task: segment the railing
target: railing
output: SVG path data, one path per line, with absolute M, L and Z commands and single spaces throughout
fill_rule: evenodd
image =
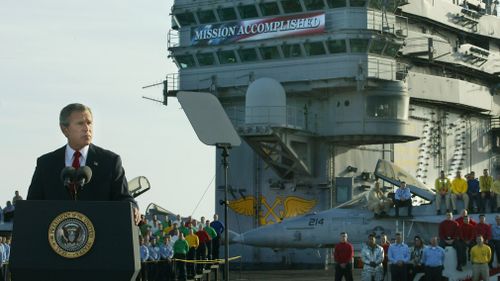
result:
M 167 92 L 174 91 L 175 91 L 179 89 L 179 77 L 178 73 L 170 73 L 172 74 L 167 74 L 166 78 L 167 84 Z
M 491 117 L 490 122 L 490 128 L 493 129 L 500 129 L 500 116 L 495 116 L 497 117 Z
M 389 17 L 381 11 L 376 10 L 374 11 L 368 11 L 367 26 L 368 29 L 377 30 L 381 32 L 387 32 L 395 35 L 399 37 L 408 37 L 408 17 L 398 16 L 397 15 Z
M 179 32 L 176 30 L 171 29 L 168 31 L 167 38 L 167 48 L 169 49 L 173 47 L 178 47 L 180 44 L 179 36 Z
M 369 77 L 387 80 L 397 80 L 396 77 L 397 71 L 399 71 L 398 65 L 397 65 L 396 61 L 391 62 L 383 61 L 377 58 L 369 58 L 368 61 L 368 77 Z
M 307 107 L 301 108 L 289 106 L 257 106 L 253 107 L 231 106 L 226 106 L 225 109 L 234 126 L 241 126 L 247 123 L 254 125 L 268 125 L 280 127 L 291 128 L 317 133 L 320 125 L 318 115 L 314 112 L 310 111 Z

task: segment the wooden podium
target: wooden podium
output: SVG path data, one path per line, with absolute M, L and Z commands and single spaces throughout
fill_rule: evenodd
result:
M 129 202 L 80 201 L 17 201 L 16 206 L 16 216 L 13 227 L 10 266 L 13 281 L 95 281 L 99 280 L 116 281 L 134 280 L 140 270 L 140 261 L 138 240 L 139 230 L 134 224 L 132 207 Z

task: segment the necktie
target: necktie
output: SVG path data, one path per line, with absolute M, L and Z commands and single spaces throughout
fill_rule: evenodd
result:
M 80 166 L 80 158 L 81 154 L 79 151 L 75 151 L 73 157 L 72 167 L 76 169 L 78 169 Z M 70 192 L 72 193 L 73 199 L 77 200 L 76 199 L 77 186 L 75 182 L 72 182 L 69 186 Z
M 78 169 L 80 166 L 80 159 L 81 153 L 79 151 L 75 151 L 73 157 L 72 167 L 76 169 Z

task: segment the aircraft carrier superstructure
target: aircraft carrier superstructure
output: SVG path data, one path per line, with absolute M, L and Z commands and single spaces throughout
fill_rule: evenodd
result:
M 179 73 L 167 76 L 168 95 L 175 95 L 176 91 L 195 91 L 212 93 L 218 97 L 244 142 L 240 147 L 231 149 L 229 174 L 230 194 L 229 226 L 232 231 L 241 232 L 294 216 L 327 209 L 346 201 L 372 185 L 375 179 L 373 172 L 378 159 L 386 159 L 405 169 L 431 189 L 441 169 L 451 178 L 458 169 L 464 174 L 474 169 L 479 176 L 486 167 L 495 176 L 500 170 L 500 19 L 497 15 L 498 1 L 494 0 L 335 0 L 175 0 L 172 9 L 172 26 L 168 38 L 169 54 L 179 68 Z M 230 248 L 230 255 L 242 255 L 243 263 L 296 265 L 325 263 L 326 250 L 269 249 L 235 245 Z M 216 210 L 221 215 L 224 208 L 217 203 L 224 198 L 222 168 L 217 154 Z M 343 222 L 330 233 L 337 239 L 340 230 L 349 230 L 349 222 Z

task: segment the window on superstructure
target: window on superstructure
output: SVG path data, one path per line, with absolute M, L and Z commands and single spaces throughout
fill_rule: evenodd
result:
M 225 51 L 221 51 L 217 52 L 220 64 L 229 64 L 236 63 L 237 61 L 236 56 L 233 50 L 227 50 Z
M 279 59 L 280 57 L 280 55 L 277 47 L 275 46 L 270 46 L 266 47 L 260 47 L 259 49 L 262 59 L 266 60 Z
M 315 10 L 321 10 L 325 8 L 325 4 L 324 4 L 323 0 L 304 0 L 304 4 L 306 8 L 306 10 L 310 11 Z
M 369 40 L 367 39 L 351 39 L 349 40 L 350 44 L 350 51 L 353 53 L 365 53 L 367 52 Z
M 187 12 L 185 13 L 176 14 L 175 16 L 176 18 L 178 23 L 182 26 L 180 27 L 185 26 L 197 24 L 193 13 L 189 12 Z
M 221 21 L 226 21 L 235 20 L 237 19 L 237 15 L 235 9 L 232 7 L 227 7 L 225 8 L 221 8 L 217 9 L 217 13 Z
M 302 7 L 299 0 L 282 0 L 281 2 L 283 9 L 285 13 L 292 13 L 303 12 Z
M 335 8 L 346 7 L 346 0 L 327 0 L 327 2 L 330 8 Z
M 350 0 L 350 6 L 353 7 L 365 7 L 366 5 L 366 0 Z
M 238 6 L 238 10 L 242 19 L 253 18 L 258 17 L 258 13 L 255 5 L 241 5 L 243 6 Z
M 238 50 L 238 54 L 242 62 L 248 62 L 257 61 L 258 59 L 257 53 L 255 49 L 254 48 L 250 48 L 248 49 L 242 49 Z
M 406 97 L 398 96 L 368 96 L 366 100 L 366 111 L 367 117 L 385 119 L 408 119 L 408 100 Z
M 392 57 L 395 57 L 397 54 L 401 46 L 401 45 L 394 43 L 388 43 L 387 46 L 384 51 L 384 55 Z
M 215 63 L 215 59 L 213 55 L 213 53 L 200 53 L 195 55 L 198 61 L 199 66 L 207 66 L 214 65 Z
M 198 19 L 201 24 L 212 23 L 217 21 L 215 15 L 212 10 L 203 10 L 197 12 Z
M 195 65 L 195 61 L 192 55 L 181 55 L 179 56 L 175 56 L 175 60 L 176 60 L 178 66 L 183 69 L 186 68 L 194 67 Z
M 347 52 L 347 49 L 345 40 L 341 39 L 342 40 L 328 40 L 327 42 L 327 46 L 330 53 L 342 53 Z
M 282 51 L 285 58 L 299 57 L 302 56 L 302 53 L 300 44 L 285 44 L 281 46 Z
M 304 46 L 306 54 L 306 56 L 313 56 L 322 55 L 326 54 L 326 49 L 325 51 L 324 45 L 322 41 L 318 42 L 313 42 L 305 43 Z
M 266 3 L 263 3 L 259 4 L 259 7 L 263 16 L 269 16 L 276 15 L 280 14 L 279 8 L 277 2 L 270 2 Z
M 375 54 L 381 55 L 384 49 L 385 45 L 385 41 L 374 39 L 376 40 L 372 40 L 372 43 L 369 50 L 370 53 Z

